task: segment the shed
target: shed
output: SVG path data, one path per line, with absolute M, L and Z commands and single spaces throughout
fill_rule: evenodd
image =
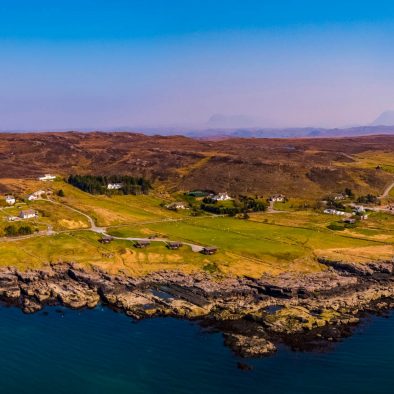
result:
M 175 250 L 176 250 L 183 246 L 184 245 L 180 242 L 175 242 L 176 241 L 172 242 L 168 242 L 167 245 L 168 249 Z
M 136 241 L 134 244 L 135 247 L 138 248 L 145 248 L 150 245 L 150 242 L 145 240 L 139 240 L 141 241 Z
M 218 249 L 216 248 L 218 247 L 211 246 L 209 247 L 205 247 L 202 249 L 202 253 L 206 255 L 212 255 L 216 253 Z
M 99 242 L 104 244 L 108 244 L 113 241 L 113 237 L 106 235 L 102 237 L 99 241 Z

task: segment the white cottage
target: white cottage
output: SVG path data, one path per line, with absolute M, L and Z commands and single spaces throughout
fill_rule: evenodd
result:
M 49 174 L 45 174 L 44 176 L 37 178 L 41 181 L 52 181 L 57 178 L 56 177 L 56 176 Z
M 7 196 L 6 196 L 5 200 L 8 205 L 14 205 L 16 201 L 15 197 L 14 197 L 10 195 L 9 195 Z
M 29 210 L 24 210 L 20 211 L 19 216 L 22 219 L 26 219 L 35 218 L 37 217 L 37 213 L 36 211 L 32 209 L 27 209 Z
M 110 183 L 107 185 L 107 189 L 110 190 L 118 190 L 122 188 L 123 186 L 123 184 L 121 183 Z
M 232 200 L 232 198 L 227 194 L 229 193 L 226 192 L 222 193 L 218 193 L 218 194 L 213 196 L 212 199 L 212 200 L 217 201 L 223 201 Z

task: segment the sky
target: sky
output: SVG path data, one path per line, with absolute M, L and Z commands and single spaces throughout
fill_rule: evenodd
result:
M 394 5 L 392 1 L 332 0 L 105 0 L 2 0 L 0 4 L 0 130 L 48 130 L 52 129 L 181 127 L 202 128 L 221 125 L 273 127 L 340 127 L 369 124 L 385 110 L 394 110 Z

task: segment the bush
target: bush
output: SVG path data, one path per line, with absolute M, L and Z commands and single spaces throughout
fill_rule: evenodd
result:
M 14 225 L 8 225 L 4 230 L 6 236 L 11 237 L 18 236 L 29 235 L 33 233 L 33 231 L 31 227 L 29 226 L 22 226 L 18 228 Z
M 220 272 L 219 268 L 215 262 L 211 262 L 209 263 L 208 263 L 203 266 L 203 270 L 211 274 L 215 273 Z
M 9 225 L 4 229 L 5 235 L 9 237 L 14 236 L 16 236 L 18 233 L 18 231 L 15 225 Z
M 327 228 L 334 231 L 341 231 L 345 230 L 345 226 L 341 224 L 337 223 L 332 223 L 328 225 Z
M 366 194 L 368 195 L 358 197 L 357 200 L 358 203 L 369 204 L 377 204 L 379 203 L 379 199 L 377 196 L 370 194 Z
M 18 235 L 29 235 L 33 233 L 33 231 L 31 227 L 29 226 L 21 226 L 18 230 Z

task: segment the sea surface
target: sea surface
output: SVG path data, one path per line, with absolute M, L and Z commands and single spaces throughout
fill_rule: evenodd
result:
M 80 311 L 51 307 L 33 315 L 25 315 L 17 308 L 0 307 L 0 393 L 86 393 L 169 393 L 173 394 L 184 393 L 267 393 L 271 394 L 290 393 L 310 394 L 343 393 L 394 393 L 394 315 L 388 318 L 372 317 L 365 321 L 352 337 L 345 339 L 325 353 L 306 353 L 294 352 L 282 347 L 275 356 L 256 360 L 243 360 L 234 355 L 224 344 L 221 333 L 210 333 L 203 330 L 196 323 L 168 318 L 158 318 L 136 322 L 122 314 L 103 307 Z M 244 371 L 237 368 L 239 360 L 254 368 L 250 371 Z

